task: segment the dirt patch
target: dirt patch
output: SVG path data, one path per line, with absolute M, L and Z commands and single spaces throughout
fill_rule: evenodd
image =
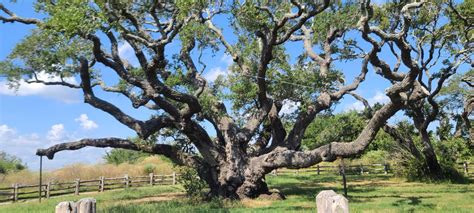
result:
M 270 207 L 273 202 L 272 200 L 268 200 L 252 199 L 245 199 L 241 200 L 242 205 L 246 207 L 247 208 L 251 208 L 266 207 Z
M 122 201 L 121 204 L 133 204 L 142 203 L 153 202 L 168 201 L 176 199 L 184 198 L 185 197 L 185 193 L 164 193 L 157 196 L 152 197 L 148 197 L 132 200 Z

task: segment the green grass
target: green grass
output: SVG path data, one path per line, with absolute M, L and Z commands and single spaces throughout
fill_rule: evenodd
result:
M 257 200 L 231 201 L 216 200 L 209 202 L 198 202 L 183 198 L 167 201 L 157 201 L 150 198 L 160 194 L 174 192 L 182 192 L 181 187 L 162 186 L 156 187 L 131 189 L 123 191 L 113 191 L 96 194 L 55 198 L 45 201 L 40 204 L 36 201 L 4 205 L 0 205 L 0 212 L 51 212 L 58 202 L 66 200 L 77 200 L 81 197 L 95 197 L 98 201 L 98 212 L 105 212 L 315 212 L 315 195 L 320 191 L 326 189 L 334 189 L 337 193 L 342 193 L 341 178 L 333 175 L 301 175 L 297 176 L 291 175 L 268 177 L 267 181 L 271 188 L 278 188 L 288 199 L 281 201 Z M 367 175 L 365 176 L 348 176 L 348 193 L 351 212 L 474 212 L 474 184 L 427 183 L 407 182 L 382 175 Z M 170 194 L 164 194 L 164 198 Z M 148 199 L 135 200 L 142 198 Z

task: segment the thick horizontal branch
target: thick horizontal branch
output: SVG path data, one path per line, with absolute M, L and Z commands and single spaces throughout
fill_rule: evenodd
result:
M 148 153 L 153 154 L 163 155 L 169 158 L 174 162 L 180 165 L 186 164 L 191 165 L 200 159 L 194 156 L 184 153 L 180 151 L 175 147 L 171 145 L 167 144 L 141 145 L 133 142 L 127 139 L 123 139 L 119 138 L 109 137 L 110 138 L 86 139 L 82 139 L 78 141 L 57 144 L 45 149 L 38 149 L 35 155 L 42 156 L 46 156 L 49 160 L 53 159 L 55 154 L 62 151 L 71 150 L 78 150 L 87 147 L 108 148 L 106 147 L 115 148 L 120 148 L 130 150 L 140 151 Z
M 46 149 L 38 149 L 35 155 L 42 156 L 47 156 L 49 160 L 54 158 L 55 153 L 62 151 L 69 150 L 77 150 L 88 146 L 93 147 L 98 147 L 103 148 L 107 147 L 116 148 L 121 148 L 130 150 L 134 150 L 138 151 L 139 147 L 134 143 L 129 140 L 110 137 L 112 138 L 89 139 L 84 139 L 74 142 L 63 143 L 52 146 Z
M 297 151 L 288 149 L 283 147 L 279 147 L 268 153 L 252 159 L 256 164 L 266 171 L 271 171 L 272 169 L 284 167 L 293 168 L 302 168 L 311 166 L 322 161 L 333 161 L 339 157 L 351 157 L 362 153 L 375 137 L 380 128 L 384 126 L 387 120 L 402 108 L 401 104 L 388 103 L 376 112 L 364 129 L 354 141 L 350 142 L 333 142 L 309 151 Z

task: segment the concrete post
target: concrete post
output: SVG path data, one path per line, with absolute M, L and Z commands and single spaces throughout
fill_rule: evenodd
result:
M 46 198 L 50 198 L 51 184 L 51 183 L 49 180 L 46 186 Z
M 154 184 L 154 175 L 155 174 L 151 173 L 149 175 L 149 183 L 152 187 Z
M 129 177 L 127 173 L 124 177 L 125 184 L 125 188 L 129 188 Z
M 173 185 L 176 185 L 176 172 L 173 172 Z
M 79 195 L 80 189 L 80 179 L 76 179 L 75 184 L 75 195 Z
M 18 200 L 18 183 L 17 185 L 16 183 L 12 185 L 13 189 L 13 202 L 19 201 Z
M 104 176 L 101 176 L 99 182 L 100 186 L 99 184 L 99 192 L 103 192 L 105 189 L 105 180 Z

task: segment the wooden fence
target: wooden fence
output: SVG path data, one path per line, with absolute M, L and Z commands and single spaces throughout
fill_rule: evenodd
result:
M 319 165 L 319 164 L 312 167 L 301 169 L 288 169 L 284 168 L 284 169 L 273 170 L 271 174 L 274 175 L 283 175 L 296 174 L 294 175 L 303 174 L 307 174 L 309 173 L 318 175 L 323 174 L 338 174 L 341 170 L 341 166 L 337 165 Z M 371 164 L 365 165 L 361 164 L 359 165 L 345 165 L 344 168 L 346 174 L 353 174 L 357 175 L 366 174 L 387 174 L 391 172 L 390 166 L 387 164 Z
M 52 196 L 71 194 L 78 195 L 83 192 L 90 192 L 94 191 L 101 192 L 108 190 L 133 187 L 160 185 L 173 185 L 178 184 L 179 174 L 175 173 L 168 175 L 156 175 L 151 173 L 147 176 L 135 176 L 133 177 L 126 175 L 122 177 L 114 177 L 110 178 L 104 177 L 100 177 L 99 179 L 85 180 L 76 179 L 75 181 L 65 182 L 47 182 L 46 184 L 42 184 L 41 197 L 44 198 L 48 198 Z M 19 200 L 22 200 L 39 198 L 39 191 L 40 187 L 39 184 L 28 185 L 22 184 L 14 184 L 10 187 L 6 187 L 0 188 L 0 202 L 15 202 Z
M 308 168 L 300 169 L 287 169 L 285 168 L 281 169 L 273 170 L 271 174 L 274 175 L 287 175 L 292 174 L 296 175 L 301 174 L 307 174 L 309 173 L 318 175 L 323 174 L 339 174 L 341 170 L 341 166 L 337 165 L 319 165 L 319 164 Z M 359 165 L 345 165 L 344 170 L 346 174 L 358 175 L 369 174 L 385 174 L 392 173 L 395 168 L 393 168 L 388 164 L 367 164 L 365 165 L 361 164 Z M 474 176 L 474 162 L 462 162 L 457 164 L 457 169 L 462 172 L 467 176 Z

